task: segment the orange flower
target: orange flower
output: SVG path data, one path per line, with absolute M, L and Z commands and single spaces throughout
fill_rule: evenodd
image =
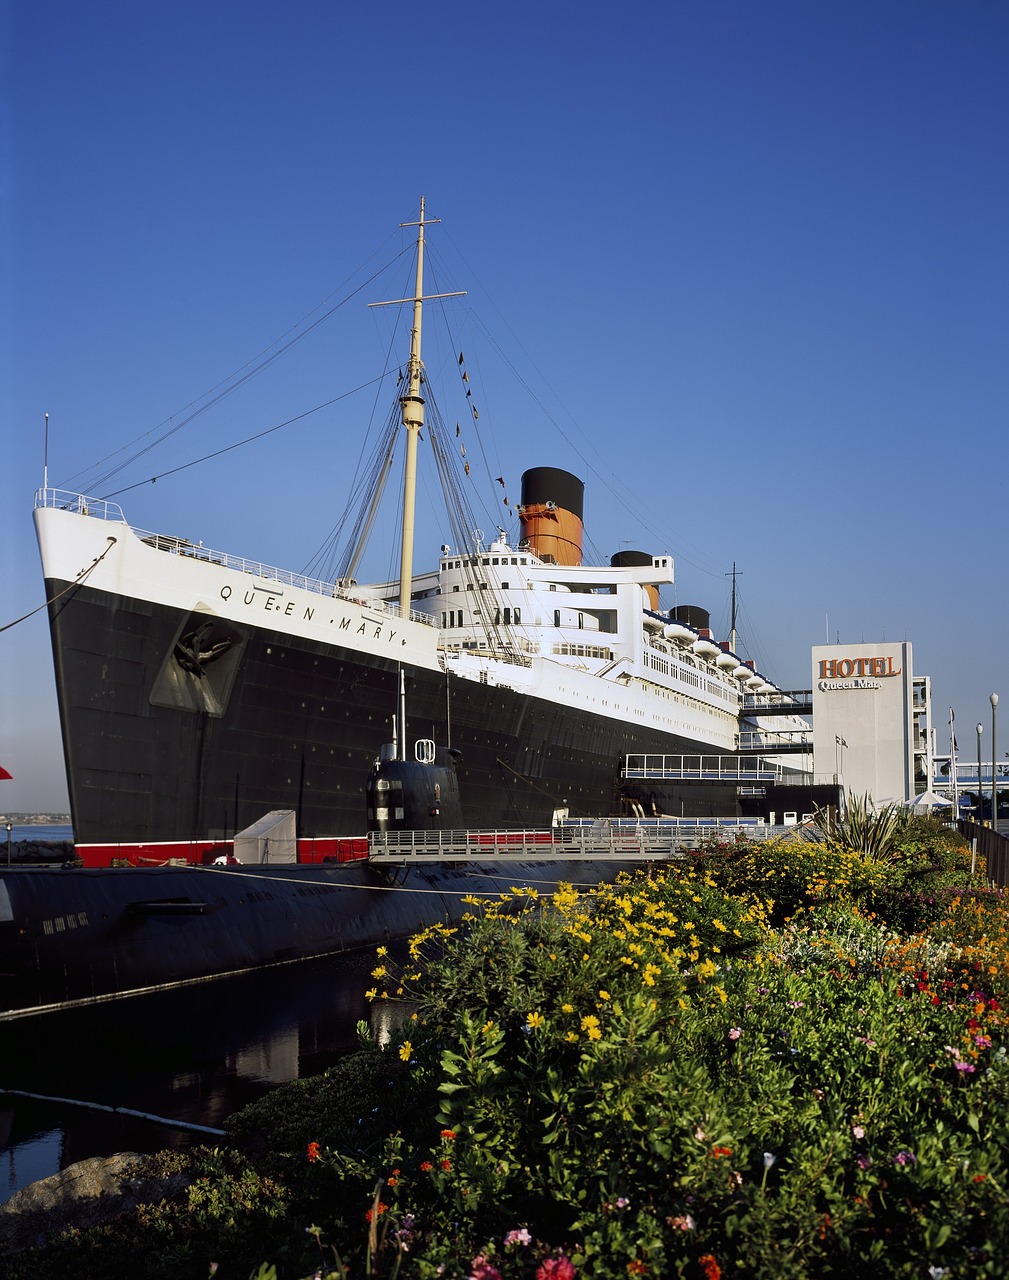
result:
M 387 1211 L 388 1207 L 385 1203 L 379 1202 L 376 1208 L 374 1215 L 376 1217 Z M 373 1218 L 373 1209 L 367 1210 L 365 1215 L 366 1221 L 371 1222 Z
M 704 1254 L 699 1259 L 699 1263 L 704 1271 L 707 1280 L 720 1280 L 722 1273 L 721 1269 L 714 1256 L 710 1254 Z
M 421 1172 L 428 1172 L 432 1170 L 433 1164 L 429 1161 L 424 1161 L 419 1165 Z
M 442 1170 L 446 1171 L 450 1171 L 452 1167 L 452 1163 L 449 1159 L 444 1159 L 440 1161 L 440 1166 Z
M 717 1145 L 712 1148 L 712 1155 L 716 1158 L 726 1157 L 732 1155 L 731 1148 L 723 1146 Z
M 456 1138 L 456 1133 L 454 1130 L 445 1128 L 441 1131 L 439 1136 L 443 1139 L 448 1140 L 452 1140 Z
M 308 1144 L 307 1151 L 307 1158 L 310 1163 L 319 1159 L 320 1151 L 320 1143 L 312 1141 Z

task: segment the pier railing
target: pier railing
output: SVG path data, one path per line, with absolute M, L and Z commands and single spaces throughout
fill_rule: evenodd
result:
M 380 864 L 457 862 L 568 861 L 591 860 L 636 862 L 670 860 L 713 839 L 731 841 L 738 837 L 763 841 L 783 834 L 802 839 L 803 831 L 796 826 L 772 826 L 761 819 L 715 818 L 675 819 L 570 819 L 549 830 L 470 830 L 373 832 L 369 834 L 370 861 Z

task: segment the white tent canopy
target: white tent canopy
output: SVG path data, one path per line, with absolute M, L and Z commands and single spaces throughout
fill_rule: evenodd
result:
M 926 790 L 906 803 L 908 808 L 918 810 L 927 810 L 938 807 L 952 806 L 953 801 L 930 790 Z
M 297 862 L 295 810 L 278 810 L 270 812 L 234 837 L 234 856 L 240 863 L 248 865 L 276 864 L 281 863 L 288 864 Z

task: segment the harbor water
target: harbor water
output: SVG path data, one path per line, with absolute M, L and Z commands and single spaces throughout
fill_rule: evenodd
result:
M 13 824 L 10 835 L 13 846 L 22 841 L 33 841 L 60 842 L 73 840 L 73 830 L 69 824 L 40 824 Z M 0 830 L 0 837 L 5 845 L 7 833 L 5 827 Z M 1 851 L 5 853 L 4 846 Z
M 123 1151 L 147 1152 L 220 1140 L 138 1118 L 78 1107 L 70 1102 L 95 1103 L 219 1129 L 229 1114 L 287 1081 L 320 1073 L 357 1045 L 357 1022 L 375 1014 L 364 995 L 376 956 L 368 949 L 98 1005 L 0 1023 L 0 1199 L 81 1159 Z M 68 1101 L 45 1101 L 23 1098 L 21 1092 Z

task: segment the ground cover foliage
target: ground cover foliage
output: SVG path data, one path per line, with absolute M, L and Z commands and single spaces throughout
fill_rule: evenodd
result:
M 12 1278 L 45 1276 L 232 1277 L 436 1277 L 516 1280 L 585 1277 L 964 1277 L 1003 1275 L 1009 1236 L 1006 1109 L 1009 1091 L 1003 1003 L 1009 1000 L 1009 929 L 1002 895 L 971 874 L 970 855 L 937 822 L 903 819 L 870 854 L 851 847 L 837 829 L 824 843 L 714 844 L 689 858 L 590 893 L 513 893 L 499 901 L 472 901 L 465 930 L 433 929 L 413 940 L 405 967 L 379 953 L 370 994 L 383 1009 L 384 1045 L 362 1032 L 362 1049 L 322 1077 L 285 1087 L 231 1119 L 231 1149 L 188 1156 L 191 1182 L 183 1202 L 146 1209 L 137 1220 L 67 1239 L 8 1261 Z

